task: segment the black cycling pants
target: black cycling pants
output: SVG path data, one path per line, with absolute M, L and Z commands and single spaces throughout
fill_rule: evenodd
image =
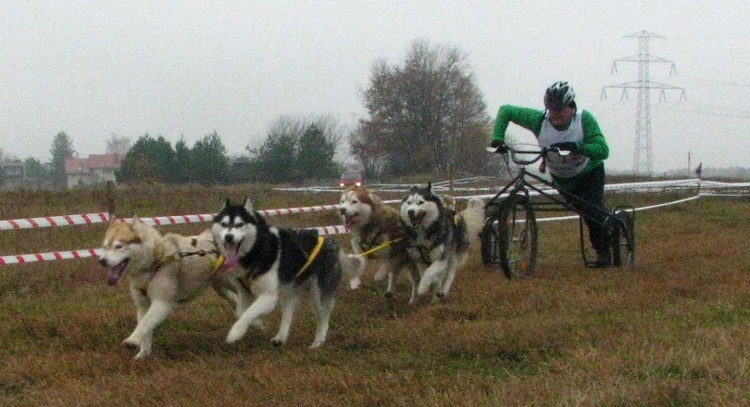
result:
M 576 209 L 583 217 L 589 231 L 589 237 L 592 247 L 597 251 L 605 250 L 609 244 L 609 239 L 605 225 L 608 216 L 604 204 L 604 192 L 605 176 L 604 165 L 602 164 L 593 169 L 590 173 L 577 177 L 573 186 L 568 186 L 565 190 L 561 189 L 559 190 L 568 203 Z

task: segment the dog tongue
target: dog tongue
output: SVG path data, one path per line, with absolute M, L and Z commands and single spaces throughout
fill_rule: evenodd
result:
M 110 270 L 107 277 L 107 281 L 108 285 L 113 286 L 117 285 L 121 279 L 124 268 L 116 267 L 114 267 L 110 269 Z
M 225 255 L 224 254 L 225 259 L 222 267 L 226 270 L 230 270 L 238 266 L 238 261 L 236 247 L 227 247 Z
M 358 223 L 360 219 L 360 215 L 358 214 L 357 214 L 346 218 L 345 224 L 348 228 L 349 227 L 354 224 Z

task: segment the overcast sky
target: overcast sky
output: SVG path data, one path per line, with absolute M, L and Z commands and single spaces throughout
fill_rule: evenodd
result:
M 467 53 L 469 65 L 492 118 L 501 104 L 507 103 L 541 108 L 544 89 L 555 80 L 570 80 L 577 93 L 578 107 L 593 112 L 611 146 L 608 168 L 630 170 L 634 164 L 637 90 L 631 89 L 626 100 L 619 89 L 608 89 L 602 100 L 602 87 L 637 81 L 638 63 L 616 62 L 617 72 L 611 73 L 614 61 L 638 54 L 638 39 L 625 37 L 645 30 L 665 37 L 649 41 L 651 56 L 673 62 L 677 73 L 670 76 L 671 63 L 650 64 L 650 80 L 684 89 L 687 100 L 680 102 L 680 91 L 666 91 L 666 101 L 659 102 L 659 92 L 652 91 L 651 134 L 654 171 L 686 168 L 690 154 L 693 166 L 750 166 L 750 23 L 750 0 L 668 0 L 380 1 L 376 0 L 254 1 L 114 1 L 0 0 L 0 147 L 6 155 L 49 161 L 52 140 L 59 131 L 66 131 L 81 156 L 104 152 L 106 140 L 115 134 L 137 140 L 142 134 L 162 135 L 173 144 L 183 135 L 190 145 L 215 129 L 232 155 L 243 153 L 244 146 L 259 147 L 272 123 L 281 116 L 306 117 L 330 114 L 349 127 L 365 114 L 360 91 L 368 87 L 371 67 L 379 59 L 401 65 L 415 40 L 427 40 L 430 45 L 455 47 Z

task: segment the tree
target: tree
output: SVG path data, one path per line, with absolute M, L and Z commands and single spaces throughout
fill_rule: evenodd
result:
M 50 176 L 55 187 L 65 188 L 67 185 L 67 178 L 65 166 L 65 160 L 73 157 L 75 151 L 73 147 L 72 141 L 64 131 L 58 133 L 53 140 L 52 147 L 50 151 L 52 158 L 50 165 Z
M 149 181 L 149 182 L 156 181 L 167 183 L 171 183 L 173 179 L 174 161 L 175 153 L 171 145 L 162 135 L 155 139 L 146 134 L 140 138 L 136 142 L 124 157 L 120 171 L 116 174 L 118 182 Z
M 191 181 L 191 177 L 192 153 L 185 140 L 182 136 L 175 145 L 175 155 L 173 175 L 172 181 L 178 184 L 184 184 Z
M 312 178 L 323 179 L 336 178 L 339 172 L 338 166 L 335 164 L 334 158 L 336 147 L 334 143 L 327 140 L 321 128 L 316 123 L 312 123 L 305 130 L 299 140 L 299 150 L 296 165 L 296 170 L 300 179 L 308 179 Z
M 297 140 L 293 134 L 286 132 L 270 133 L 263 145 L 258 151 L 258 155 L 257 159 L 261 173 L 262 178 L 272 183 L 281 182 L 292 182 L 295 178 L 295 169 L 294 164 L 296 160 L 296 150 Z
M 340 166 L 335 159 L 336 152 L 343 139 L 343 134 L 335 120 L 328 116 L 323 116 L 311 119 L 294 119 L 286 116 L 282 116 L 274 122 L 262 146 L 256 150 L 248 147 L 249 152 L 257 155 L 247 163 L 241 165 L 253 173 L 255 177 L 267 182 L 292 182 L 301 180 L 334 178 L 338 176 Z
M 206 186 L 217 184 L 226 184 L 229 180 L 230 176 L 228 160 L 226 156 L 226 148 L 215 130 L 213 133 L 205 136 L 194 145 L 190 154 L 190 168 L 191 180 Z
M 108 154 L 115 154 L 123 158 L 131 147 L 132 143 L 131 139 L 128 137 L 122 136 L 112 133 L 109 138 L 106 142 L 105 153 Z
M 48 166 L 43 165 L 38 159 L 32 158 L 31 157 L 24 160 L 24 165 L 26 173 L 26 177 L 30 184 L 36 187 L 40 187 L 48 183 L 50 176 Z
M 425 41 L 415 41 L 403 66 L 390 66 L 384 61 L 377 61 L 373 66 L 369 88 L 363 93 L 364 103 L 369 117 L 360 121 L 360 125 L 350 138 L 352 153 L 365 169 L 383 169 L 397 175 L 404 175 L 433 172 L 443 175 L 453 174 L 458 170 L 474 170 L 483 163 L 475 159 L 489 137 L 490 121 L 481 95 L 469 70 L 466 55 L 455 48 L 432 47 Z

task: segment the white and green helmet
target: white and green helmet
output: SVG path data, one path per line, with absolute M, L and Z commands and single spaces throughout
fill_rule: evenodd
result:
M 558 81 L 547 88 L 544 98 L 544 104 L 546 109 L 555 110 L 568 106 L 574 106 L 575 102 L 575 93 L 572 87 L 567 81 Z

